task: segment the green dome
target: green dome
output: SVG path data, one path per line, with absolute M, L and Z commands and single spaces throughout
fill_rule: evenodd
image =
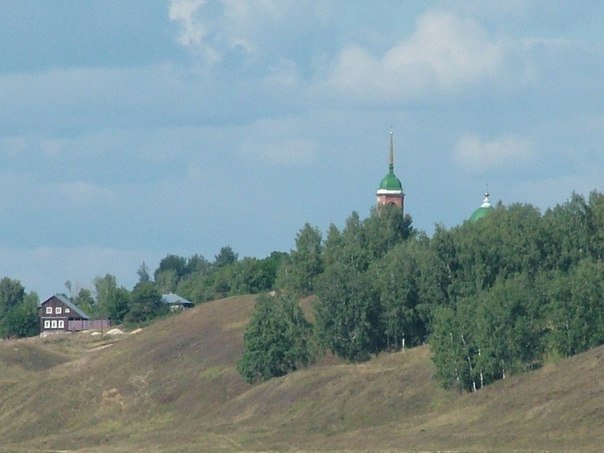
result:
M 472 222 L 476 222 L 478 220 L 486 216 L 493 211 L 494 211 L 494 209 L 491 205 L 491 207 L 480 207 L 474 211 L 469 220 Z
M 488 215 L 496 209 L 490 204 L 489 198 L 489 194 L 485 192 L 485 197 L 481 206 L 474 211 L 469 219 L 473 223 L 484 217 Z
M 396 177 L 393 171 L 390 171 L 381 181 L 379 186 L 379 190 L 402 191 L 402 184 L 400 180 Z

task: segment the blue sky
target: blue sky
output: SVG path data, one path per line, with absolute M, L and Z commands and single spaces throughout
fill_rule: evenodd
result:
M 77 287 L 90 287 L 94 276 L 112 273 L 128 288 L 136 282 L 138 266 L 144 261 L 153 269 L 168 252 L 188 256 L 198 252 L 211 260 L 221 247 L 228 244 L 241 256 L 266 257 L 272 250 L 290 251 L 297 232 L 306 221 L 325 231 L 330 223 L 341 226 L 354 209 L 365 217 L 375 201 L 375 191 L 387 168 L 389 131 L 395 133 L 396 171 L 406 190 L 406 207 L 416 227 L 430 233 L 437 222 L 451 227 L 465 220 L 480 203 L 487 183 L 494 202 L 529 202 L 544 210 L 566 200 L 572 192 L 604 191 L 604 4 L 597 1 L 475 1 L 135 0 L 3 0 L 0 4 L 0 208 L 0 275 L 16 278 L 43 297 L 64 290 L 67 279 Z

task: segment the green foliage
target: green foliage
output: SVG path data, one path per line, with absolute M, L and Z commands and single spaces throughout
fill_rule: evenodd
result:
M 342 263 L 338 263 L 328 268 L 318 281 L 317 293 L 318 299 L 315 309 L 318 333 L 322 343 L 337 355 L 351 361 L 358 361 L 367 360 L 370 354 L 379 351 L 383 345 L 384 341 L 381 322 L 381 308 L 378 295 L 372 285 L 368 275 Z
M 25 294 L 25 289 L 18 280 L 14 280 L 8 277 L 5 277 L 0 280 L 0 337 L 5 338 L 26 337 L 38 334 L 39 325 L 37 313 L 37 305 L 38 299 L 36 293 Z
M 462 344 L 460 335 L 462 332 L 456 316 L 456 312 L 453 308 L 446 306 L 436 307 L 432 314 L 433 322 L 433 331 L 430 338 L 430 346 L 432 353 L 432 359 L 435 365 L 437 379 L 442 383 L 445 388 L 456 386 L 460 392 L 464 387 L 462 380 L 461 370 L 465 369 L 464 354 L 462 348 Z
M 204 274 L 208 273 L 211 268 L 212 264 L 201 255 L 195 254 L 187 259 L 186 264 L 185 270 L 183 275 L 189 275 L 195 273 L 199 273 Z
M 96 305 L 91 291 L 87 289 L 83 288 L 78 292 L 77 296 L 73 299 L 73 303 L 89 315 L 92 316 L 96 315 L 98 311 L 98 306 Z
M 539 366 L 547 355 L 571 355 L 604 343 L 604 312 L 602 305 L 604 294 L 604 264 L 601 260 L 604 234 L 604 197 L 594 191 L 587 202 L 581 195 L 573 194 L 568 202 L 547 211 L 543 216 L 531 205 L 499 206 L 494 213 L 474 224 L 467 223 L 447 231 L 438 227 L 431 241 L 437 257 L 447 271 L 445 282 L 447 307 L 434 310 L 431 324 L 432 334 L 430 341 L 439 378 L 446 386 L 456 382 L 460 389 L 471 390 L 515 372 L 524 371 Z
M 167 313 L 168 309 L 166 305 L 161 302 L 161 295 L 156 288 L 151 282 L 139 282 L 133 289 L 130 295 L 130 299 L 128 307 L 128 311 L 124 317 L 124 322 L 131 324 L 140 324 Z
M 109 317 L 109 319 L 118 323 L 122 321 L 126 314 L 130 303 L 130 292 L 126 288 L 122 287 L 118 287 L 115 292 L 114 297 L 109 305 L 107 306 L 105 314 Z
M 260 292 L 270 290 L 275 282 L 276 274 L 276 270 L 275 263 L 269 258 L 262 260 L 246 257 L 234 265 L 232 265 L 231 273 L 232 277 L 231 290 L 231 294 L 256 294 Z
M 335 257 L 335 265 L 343 265 L 351 270 L 362 273 L 366 271 L 372 261 L 372 253 L 369 247 L 369 243 L 367 233 L 361 220 L 357 212 L 353 212 L 347 220 L 339 241 L 339 246 L 336 250 Z
M 367 248 L 374 259 L 382 257 L 399 243 L 409 238 L 413 233 L 411 217 L 403 212 L 400 208 L 392 205 L 385 205 L 373 209 L 369 218 L 364 221 L 363 225 L 367 239 Z
M 417 246 L 415 242 L 400 243 L 389 253 L 385 259 L 378 262 L 374 269 L 376 286 L 379 292 L 379 296 L 384 334 L 386 338 L 386 347 L 390 349 L 399 349 L 404 345 L 411 346 L 418 345 L 425 341 L 427 336 L 427 321 L 430 309 L 426 298 L 422 304 L 422 292 L 430 290 L 437 283 L 428 275 L 423 274 L 430 269 L 423 269 L 420 263 L 422 254 L 429 253 L 429 248 Z
M 311 294 L 314 290 L 315 278 L 323 271 L 322 250 L 322 237 L 320 231 L 316 228 L 307 223 L 299 232 L 296 238 L 296 250 L 292 251 L 290 257 L 281 268 L 277 278 L 277 286 L 280 290 L 294 295 L 301 296 Z
M 289 297 L 317 294 L 315 309 L 316 330 L 322 345 L 347 360 L 359 361 L 383 350 L 418 345 L 430 340 L 438 377 L 443 384 L 463 390 L 475 390 L 506 375 L 538 367 L 547 355 L 571 355 L 604 342 L 604 317 L 601 302 L 604 295 L 604 196 L 594 191 L 588 198 L 575 194 L 565 203 L 541 213 L 531 204 L 498 205 L 491 214 L 475 222 L 467 222 L 450 229 L 437 225 L 431 239 L 413 229 L 410 217 L 392 205 L 374 209 L 364 221 L 353 211 L 341 230 L 331 224 L 323 241 L 320 230 L 306 223 L 298 233 L 295 248 L 290 254 L 274 253 L 262 260 L 247 257 L 240 260 L 230 247 L 222 247 L 212 264 L 197 254 L 188 259 L 172 255 L 165 256 L 154 274 L 155 290 L 178 293 L 197 303 L 236 294 L 259 293 L 277 288 Z M 132 299 L 128 308 L 130 319 L 149 318 L 140 304 Z M 274 303 L 259 303 L 258 310 L 282 316 Z M 256 370 L 253 379 L 262 379 L 272 373 Z
M 171 254 L 169 254 L 161 260 L 158 267 L 154 273 L 154 279 L 157 289 L 163 294 L 177 291 L 178 284 L 185 276 L 201 267 L 204 259 L 198 255 L 195 255 L 188 260 L 186 258 Z
M 178 277 L 182 277 L 185 273 L 187 269 L 187 261 L 184 257 L 180 257 L 176 255 L 170 254 L 161 260 L 157 269 L 155 270 L 154 277 L 157 281 L 157 276 L 161 273 L 167 271 L 171 271 Z
M 29 293 L 23 297 L 22 301 L 10 308 L 0 322 L 0 335 L 4 338 L 20 338 L 38 335 L 39 331 L 39 323 L 37 310 L 38 298 L 37 294 L 33 293 Z
M 236 262 L 238 258 L 238 256 L 229 245 L 221 248 L 219 252 L 215 257 L 213 265 L 218 268 L 221 268 L 227 266 Z
M 541 315 L 543 302 L 540 298 L 540 291 L 525 274 L 508 280 L 501 280 L 491 289 L 479 295 L 458 300 L 455 307 L 442 307 L 436 310 L 434 319 L 433 332 L 430 342 L 438 377 L 445 386 L 457 385 L 460 390 L 474 390 L 503 377 L 510 373 L 532 369 L 539 365 L 543 355 L 545 344 L 543 340 L 544 325 Z
M 209 263 L 203 256 L 194 255 L 187 259 L 173 255 L 169 255 L 164 258 L 155 272 L 155 284 L 160 293 L 174 292 L 196 303 L 238 294 L 253 294 L 272 290 L 275 282 L 277 272 L 283 258 L 287 254 L 274 252 L 268 258 L 260 259 L 246 257 L 241 260 L 237 260 L 237 254 L 229 247 L 222 247 L 213 264 Z
M 137 271 L 137 275 L 139 276 L 139 282 L 144 283 L 151 281 L 151 278 L 149 273 L 149 269 L 145 262 L 143 261 L 140 267 L 139 267 Z
M 564 356 L 573 355 L 604 343 L 604 310 L 603 306 L 604 294 L 604 262 L 600 261 L 595 262 L 590 259 L 586 259 L 579 262 L 577 266 L 567 275 L 560 275 L 550 290 L 551 304 L 551 343 L 554 349 Z
M 94 283 L 96 299 L 95 308 L 96 314 L 102 317 L 108 317 L 113 324 L 118 324 L 122 322 L 129 309 L 129 304 L 130 294 L 125 288 L 117 286 L 117 280 L 112 274 L 107 274 L 103 277 L 99 277 L 95 278 Z
M 237 365 L 238 371 L 247 382 L 253 383 L 284 375 L 301 367 L 307 366 L 311 361 L 310 343 L 312 334 L 312 326 L 305 318 L 297 302 L 291 297 L 282 296 L 274 298 L 264 296 L 258 298 L 255 308 L 244 336 L 244 353 Z
M 178 286 L 179 278 L 177 271 L 173 269 L 167 269 L 160 272 L 155 272 L 155 284 L 159 291 L 164 294 L 167 293 L 171 293 L 176 291 Z
M 400 209 L 387 206 L 373 211 L 369 218 L 362 222 L 357 212 L 352 213 L 341 233 L 335 226 L 331 225 L 323 249 L 324 272 L 317 278 L 316 291 L 318 300 L 315 306 L 315 314 L 318 332 L 323 344 L 339 356 L 352 361 L 367 360 L 372 353 L 376 353 L 385 348 L 399 348 L 404 340 L 417 345 L 425 338 L 425 317 L 418 297 L 420 281 L 413 259 L 403 251 L 401 256 L 388 253 L 412 237 L 411 220 L 409 216 L 404 216 Z
M 18 305 L 23 301 L 25 294 L 25 289 L 18 280 L 14 280 L 8 277 L 3 277 L 0 281 L 0 319 L 4 317 L 6 313 L 14 307 Z

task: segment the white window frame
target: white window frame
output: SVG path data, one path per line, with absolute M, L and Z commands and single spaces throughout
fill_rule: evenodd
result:
M 58 320 L 58 328 L 60 329 L 64 329 L 64 320 Z
M 51 323 L 51 327 L 52 329 L 56 329 L 57 327 L 57 320 L 52 320 Z
M 65 313 L 68 314 L 70 313 L 70 308 L 65 308 Z
M 47 306 L 46 309 L 46 314 L 52 314 L 52 308 L 51 306 Z
M 44 320 L 44 327 L 45 329 L 49 329 L 51 325 L 51 324 L 50 320 Z
M 55 314 L 59 315 L 62 314 L 62 307 L 57 306 L 55 309 Z

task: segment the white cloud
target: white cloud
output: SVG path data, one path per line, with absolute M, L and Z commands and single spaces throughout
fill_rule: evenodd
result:
M 381 56 L 374 56 L 360 46 L 350 45 L 341 52 L 328 80 L 332 86 L 351 95 L 365 94 L 370 96 L 391 97 L 414 97 L 425 94 L 430 90 L 441 90 L 447 92 L 470 86 L 476 82 L 496 75 L 502 64 L 504 53 L 503 46 L 491 40 L 483 28 L 471 19 L 461 19 L 454 15 L 444 12 L 430 11 L 419 17 L 415 31 L 408 39 L 399 43 Z
M 224 21 L 221 30 L 229 47 L 241 46 L 248 53 L 257 52 L 268 45 L 278 43 L 274 38 L 275 27 L 279 28 L 279 36 L 286 39 L 288 28 L 299 29 L 300 15 L 309 10 L 309 5 L 304 2 L 288 0 L 224 0 Z
M 180 25 L 179 41 L 181 45 L 198 52 L 209 65 L 229 60 L 232 56 L 235 60 L 271 65 L 284 60 L 296 60 L 295 53 L 308 54 L 310 40 L 314 39 L 316 27 L 323 27 L 323 18 L 330 15 L 329 11 L 337 11 L 336 4 L 306 0 L 171 0 L 169 18 Z
M 528 162 L 534 157 L 535 153 L 531 144 L 527 139 L 506 135 L 490 141 L 484 141 L 473 135 L 466 135 L 459 140 L 455 145 L 454 150 L 454 156 L 457 163 L 469 171 L 478 172 L 489 170 L 493 168 Z
M 214 39 L 215 29 L 217 25 L 210 20 L 202 20 L 201 15 L 203 7 L 207 5 L 208 0 L 170 0 L 169 16 L 170 20 L 180 23 L 181 31 L 178 41 L 182 45 L 197 50 L 203 55 L 208 63 L 212 64 L 220 60 L 222 56 L 220 51 L 212 40 Z
M 207 34 L 207 30 L 200 23 L 195 20 L 195 15 L 198 11 L 206 2 L 206 0 L 171 0 L 169 11 L 169 16 L 170 20 L 179 22 L 181 26 L 181 34 L 179 38 L 179 42 L 186 46 L 200 43 Z

